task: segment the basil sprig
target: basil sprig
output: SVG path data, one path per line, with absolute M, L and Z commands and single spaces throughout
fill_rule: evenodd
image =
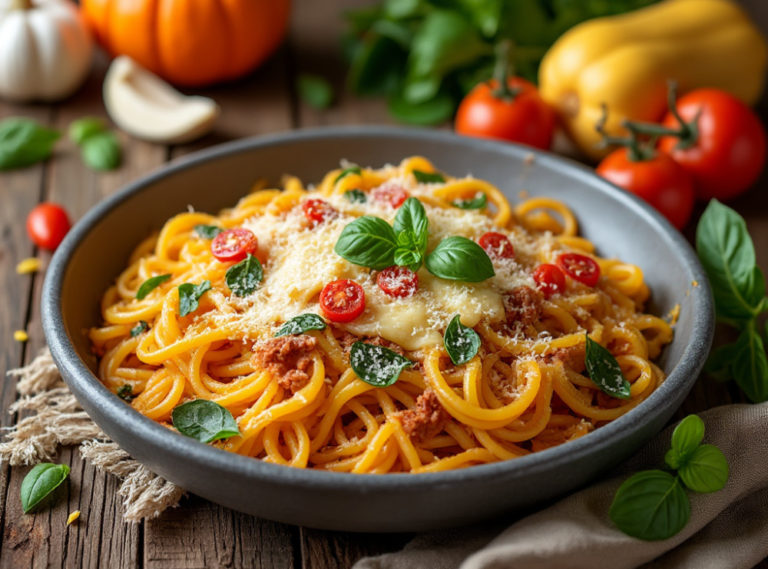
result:
M 195 232 L 200 238 L 208 240 L 213 239 L 218 235 L 224 231 L 224 229 L 214 225 L 199 224 L 195 226 Z
M 437 172 L 433 173 L 429 173 L 417 170 L 413 170 L 412 172 L 416 180 L 421 183 L 444 183 L 445 179 L 443 175 Z
M 252 293 L 256 290 L 263 279 L 263 269 L 258 259 L 250 254 L 248 254 L 246 259 L 229 268 L 226 273 L 225 278 L 225 282 L 234 295 L 244 297 Z
M 138 324 L 133 328 L 131 329 L 130 333 L 131 337 L 135 337 L 146 331 L 148 328 L 148 324 L 146 321 L 140 320 Z
M 46 159 L 51 155 L 54 145 L 61 135 L 58 131 L 46 128 L 31 119 L 25 118 L 8 118 L 0 122 L 0 171 L 26 167 Z
M 359 189 L 352 189 L 344 192 L 344 196 L 349 202 L 354 203 L 367 203 L 367 198 L 366 194 Z
M 370 385 L 381 388 L 389 386 L 395 383 L 403 369 L 413 366 L 413 362 L 390 349 L 358 341 L 353 344 L 350 351 L 350 365 L 359 378 Z
M 486 207 L 487 203 L 487 195 L 484 193 L 478 193 L 480 194 L 471 199 L 458 199 L 453 201 L 452 204 L 456 207 L 461 209 L 468 210 L 482 209 Z
M 133 389 L 132 385 L 128 384 L 124 384 L 117 390 L 116 395 L 125 401 L 130 403 L 133 399 Z
M 493 265 L 485 250 L 472 240 L 459 236 L 452 236 L 442 240 L 436 248 L 426 257 L 426 267 L 433 275 L 446 279 L 473 282 L 481 282 L 495 275 Z
M 302 334 L 311 330 L 323 330 L 327 327 L 325 321 L 316 314 L 311 313 L 299 315 L 293 318 L 284 323 L 273 336 L 278 337 L 290 335 Z
M 612 397 L 622 399 L 629 399 L 631 386 L 625 378 L 615 357 L 606 349 L 586 335 L 586 350 L 585 365 L 591 379 L 603 392 Z
M 198 285 L 187 283 L 178 286 L 179 294 L 179 312 L 180 316 L 184 317 L 198 309 L 199 305 L 199 301 L 203 294 L 212 288 L 209 280 L 206 280 Z
M 49 495 L 66 480 L 71 469 L 65 464 L 58 465 L 49 463 L 39 463 L 26 475 L 22 483 L 20 493 L 21 502 L 24 513 L 28 513 L 39 504 L 45 498 Z
M 213 401 L 201 399 L 197 399 L 178 406 L 172 410 L 173 426 L 182 434 L 203 443 L 207 443 L 240 435 L 238 426 L 230 411 Z
M 759 328 L 759 316 L 768 309 L 765 278 L 756 262 L 754 246 L 743 218 L 733 210 L 713 199 L 702 216 L 697 229 L 696 248 L 713 290 L 718 320 L 739 329 L 740 334 L 736 342 L 719 347 L 709 357 L 705 369 L 711 375 L 724 379 L 731 377 L 754 403 L 768 401 L 768 359 L 764 345 L 768 340 L 768 328 L 761 332 Z
M 674 430 L 671 443 L 672 447 L 664 458 L 670 468 L 678 472 L 679 477 L 659 469 L 636 473 L 622 484 L 615 496 L 609 512 L 612 522 L 625 534 L 647 541 L 656 541 L 668 539 L 683 529 L 690 519 L 690 502 L 684 488 L 701 493 L 716 492 L 723 488 L 728 481 L 729 469 L 727 460 L 718 448 L 712 445 L 700 445 L 704 432 L 704 423 L 698 416 L 692 415 L 685 418 Z
M 334 248 L 336 253 L 351 263 L 377 270 L 382 270 L 395 264 L 395 251 L 397 247 L 397 237 L 393 229 L 387 222 L 380 218 L 372 216 L 363 216 L 348 224 L 342 232 Z
M 344 168 L 336 178 L 334 183 L 338 183 L 342 179 L 348 175 L 352 174 L 361 175 L 362 171 L 360 167 L 356 166 L 351 166 L 353 167 Z
M 161 284 L 165 282 L 171 278 L 172 274 L 165 274 L 152 277 L 144 282 L 139 288 L 136 295 L 136 299 L 143 300 L 147 295 Z
M 460 315 L 457 314 L 451 321 L 446 329 L 444 337 L 444 346 L 450 358 L 454 365 L 463 365 L 470 361 L 477 353 L 481 344 L 480 336 L 471 328 L 464 326 L 460 320 Z

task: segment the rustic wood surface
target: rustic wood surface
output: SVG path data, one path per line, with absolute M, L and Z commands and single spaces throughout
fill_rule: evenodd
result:
M 35 255 L 47 262 L 49 255 L 35 249 L 26 236 L 23 220 L 35 204 L 48 199 L 63 204 L 75 220 L 125 183 L 175 157 L 208 146 L 236 138 L 310 126 L 338 124 L 390 122 L 381 100 L 359 100 L 344 92 L 344 67 L 338 48 L 341 10 L 360 4 L 359 0 L 295 0 L 291 29 L 286 44 L 265 66 L 241 81 L 199 92 L 216 99 L 224 111 L 213 134 L 191 145 L 168 147 L 149 144 L 121 135 L 125 162 L 115 173 L 96 173 L 85 168 L 72 142 L 61 141 L 53 160 L 27 169 L 0 175 L 0 290 L 0 373 L 29 362 L 44 344 L 39 309 L 43 272 L 32 276 L 16 276 L 15 267 L 20 260 Z M 60 460 L 71 466 L 71 483 L 60 488 L 54 507 L 37 515 L 23 515 L 18 495 L 27 468 L 0 467 L 0 568 L 45 567 L 99 567 L 206 568 L 210 567 L 347 568 L 362 556 L 398 550 L 412 535 L 367 535 L 304 529 L 268 521 L 237 513 L 192 495 L 182 500 L 181 506 L 141 525 L 124 524 L 116 479 L 96 471 L 67 447 L 60 452 Z M 101 85 L 107 62 L 99 56 L 87 85 L 75 96 L 62 104 L 21 106 L 0 102 L 0 117 L 27 116 L 64 131 L 72 120 L 85 116 L 106 116 L 101 97 Z M 732 205 L 745 216 L 754 239 L 761 268 L 768 273 L 768 172 L 764 174 L 756 188 Z M 676 417 L 745 399 L 732 383 L 722 384 L 701 377 Z M 319 112 L 297 100 L 293 80 L 299 72 L 319 73 L 332 80 L 338 94 L 333 108 Z M 16 398 L 15 382 L 7 378 L 0 389 L 0 428 L 19 420 L 7 411 Z M 762 0 L 743 0 L 763 29 L 768 34 L 768 4 Z M 13 340 L 14 330 L 28 329 L 30 341 L 24 345 Z M 66 516 L 74 510 L 82 511 L 80 521 L 66 528 Z M 768 97 L 757 108 L 768 123 Z M 768 569 L 768 559 L 759 566 Z

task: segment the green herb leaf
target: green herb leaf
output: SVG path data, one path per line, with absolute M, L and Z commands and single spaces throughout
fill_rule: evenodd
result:
M 128 384 L 123 384 L 116 392 L 117 396 L 125 401 L 130 403 L 133 399 L 133 390 L 132 385 Z
M 39 463 L 26 475 L 22 483 L 20 492 L 21 502 L 24 513 L 28 513 L 44 499 L 63 483 L 68 476 L 70 470 L 68 466 L 64 464 L 59 465 L 48 463 Z
M 61 135 L 58 131 L 40 126 L 37 122 L 26 118 L 11 118 L 0 121 L 0 170 L 7 170 L 26 167 L 46 159 L 50 156 L 54 145 Z
M 667 451 L 665 458 L 665 462 L 671 469 L 676 470 L 680 468 L 684 461 L 684 457 L 677 449 L 672 448 Z
M 452 202 L 454 206 L 461 209 L 467 210 L 484 209 L 487 205 L 487 197 L 485 193 L 480 193 L 474 198 L 465 200 L 459 199 Z
M 190 283 L 185 283 L 179 286 L 179 312 L 180 316 L 184 317 L 198 309 L 199 305 L 199 301 L 203 294 L 212 288 L 209 280 L 205 280 L 197 286 Z
M 395 250 L 394 262 L 397 266 L 405 266 L 414 272 L 418 271 L 422 262 L 422 258 L 419 253 L 410 249 L 400 248 Z
M 358 189 L 351 189 L 353 190 L 348 190 L 344 192 L 344 196 L 349 202 L 354 203 L 367 203 L 367 198 L 365 193 Z
M 679 451 L 683 455 L 693 452 L 700 444 L 704 436 L 705 426 L 703 421 L 696 415 L 689 415 L 679 423 L 673 432 L 671 443 L 672 448 Z
M 120 165 L 121 159 L 121 147 L 118 139 L 115 133 L 111 131 L 105 131 L 91 135 L 85 139 L 81 146 L 81 153 L 84 162 L 90 169 L 103 171 L 115 169 Z
M 385 95 L 394 92 L 400 84 L 400 77 L 404 75 L 407 58 L 407 50 L 411 37 L 411 32 L 407 25 L 385 20 L 379 20 L 358 40 L 361 34 L 356 34 L 353 46 L 347 83 L 351 91 L 358 95 L 365 96 Z
M 409 197 L 403 204 L 398 211 L 395 218 L 393 226 L 395 232 L 399 237 L 405 232 L 410 232 L 413 236 L 413 242 L 418 251 L 425 256 L 429 233 L 428 228 L 428 218 L 424 206 L 417 198 Z
M 234 295 L 241 297 L 248 296 L 256 290 L 263 279 L 263 269 L 258 259 L 250 254 L 248 254 L 246 259 L 229 268 L 226 273 L 225 280 L 227 285 Z
M 275 334 L 275 337 L 290 335 L 302 334 L 311 330 L 323 330 L 327 327 L 325 321 L 316 314 L 310 313 L 297 316 L 289 320 L 282 325 Z
M 416 104 L 405 99 L 401 91 L 395 91 L 388 100 L 388 111 L 398 121 L 411 124 L 428 126 L 440 124 L 448 120 L 453 116 L 456 106 L 456 100 L 446 91 L 441 91 L 432 99 Z
M 240 435 L 238 425 L 229 410 L 211 400 L 198 399 L 185 403 L 173 409 L 172 416 L 173 426 L 182 434 L 203 443 L 207 443 Z
M 742 332 L 735 345 L 737 354 L 732 364 L 732 370 L 734 378 L 739 386 L 752 402 L 757 403 L 768 401 L 768 360 L 763 341 L 759 334 L 752 329 L 747 329 Z
M 444 337 L 444 345 L 446 350 L 454 365 L 463 365 L 470 361 L 477 353 L 481 344 L 480 336 L 471 328 L 464 326 L 460 320 L 460 315 L 457 314 L 451 321 L 446 329 Z
M 72 122 L 69 127 L 69 136 L 72 141 L 81 146 L 87 138 L 107 130 L 106 122 L 102 119 L 97 117 L 86 117 Z
M 713 378 L 719 381 L 725 381 L 733 377 L 732 367 L 740 350 L 735 343 L 722 345 L 710 353 L 704 367 L 704 371 Z
M 353 370 L 362 381 L 376 387 L 386 387 L 395 383 L 403 369 L 413 366 L 413 362 L 391 350 L 385 347 L 373 345 L 358 341 L 352 345 L 350 353 L 350 363 Z
M 334 97 L 334 92 L 332 86 L 324 77 L 318 75 L 306 74 L 299 74 L 297 80 L 297 90 L 301 99 L 315 109 L 324 109 L 330 106 Z
M 142 333 L 148 329 L 148 324 L 146 321 L 140 320 L 138 324 L 130 330 L 131 337 L 135 337 Z
M 442 240 L 438 246 L 426 257 L 426 267 L 433 274 L 441 278 L 471 282 L 481 282 L 495 275 L 492 262 L 485 251 L 475 242 L 464 237 L 452 236 Z
M 195 226 L 195 233 L 202 239 L 210 240 L 214 238 L 224 231 L 224 229 L 217 226 L 200 224 L 200 225 Z
M 624 377 L 620 367 L 615 357 L 606 349 L 586 335 L 586 355 L 585 364 L 590 377 L 595 384 L 605 393 L 612 397 L 622 399 L 627 399 L 631 396 L 630 391 L 631 387 L 629 383 Z
M 360 167 L 354 166 L 342 170 L 336 179 L 334 183 L 338 183 L 342 179 L 348 175 L 352 174 L 361 175 L 362 171 Z
M 161 284 L 165 282 L 171 278 L 172 274 L 166 274 L 153 277 L 145 281 L 139 288 L 136 295 L 136 299 L 143 300 L 147 295 Z
M 438 172 L 430 173 L 414 170 L 412 172 L 416 180 L 420 183 L 444 183 L 445 179 L 443 175 Z
M 377 270 L 382 270 L 395 264 L 394 258 L 397 247 L 397 239 L 394 231 L 388 223 L 380 218 L 372 216 L 363 216 L 348 224 L 342 232 L 334 248 L 336 253 L 351 263 Z
M 726 485 L 729 475 L 729 467 L 727 459 L 717 447 L 707 444 L 694 449 L 689 455 L 685 456 L 682 464 L 679 468 L 679 475 L 687 487 L 696 492 L 707 493 L 719 491 Z
M 669 473 L 658 470 L 651 470 L 637 473 L 624 482 L 617 492 L 609 512 L 611 520 L 624 534 L 647 541 L 659 541 L 667 539 L 679 533 L 690 520 L 690 503 L 688 497 L 678 480 Z

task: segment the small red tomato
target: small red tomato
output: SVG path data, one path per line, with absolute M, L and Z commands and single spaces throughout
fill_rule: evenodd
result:
M 377 283 L 381 290 L 389 296 L 403 298 L 408 297 L 414 294 L 418 288 L 419 279 L 417 274 L 407 267 L 401 266 L 391 266 L 378 273 L 377 278 Z
M 570 277 L 588 286 L 593 287 L 597 284 L 600 276 L 600 267 L 592 258 L 576 253 L 564 253 L 559 256 L 556 261 L 557 265 Z
M 539 288 L 547 298 L 553 294 L 561 292 L 565 289 L 566 283 L 564 272 L 556 265 L 552 264 L 542 264 L 537 267 L 533 273 L 533 277 Z
M 215 258 L 221 262 L 238 262 L 244 260 L 248 254 L 254 254 L 258 247 L 258 242 L 256 236 L 249 230 L 242 228 L 237 228 L 224 231 L 216 236 L 212 242 L 211 247 L 211 251 Z
M 689 142 L 675 137 L 662 137 L 659 142 L 659 149 L 668 154 L 692 176 L 697 197 L 704 200 L 712 198 L 727 200 L 733 198 L 748 189 L 756 180 L 764 167 L 766 156 L 766 133 L 757 115 L 744 103 L 730 94 L 717 89 L 708 88 L 695 90 L 682 97 L 675 106 L 680 116 L 686 123 L 693 123 L 697 132 Z M 670 111 L 664 119 L 663 125 L 670 128 L 679 128 L 679 122 Z
M 384 185 L 374 189 L 371 193 L 371 196 L 373 200 L 378 202 L 387 203 L 393 208 L 398 208 L 404 203 L 409 196 L 408 192 L 399 185 Z
M 363 313 L 365 306 L 365 294 L 362 286 L 352 280 L 340 279 L 327 284 L 320 293 L 320 305 L 321 309 L 327 318 L 333 322 L 344 323 L 351 322 Z
M 510 259 L 514 257 L 514 249 L 512 244 L 509 240 L 507 236 L 497 232 L 488 232 L 481 236 L 478 242 L 479 244 L 491 258 L 503 258 Z
M 321 223 L 326 220 L 334 218 L 336 216 L 337 212 L 332 206 L 323 200 L 317 199 L 309 199 L 303 202 L 302 207 L 303 212 L 306 218 L 316 223 Z
M 30 238 L 34 244 L 41 248 L 51 251 L 55 251 L 68 232 L 71 226 L 67 213 L 61 206 L 48 202 L 37 205 L 29 214 L 27 220 L 27 231 Z
M 598 166 L 596 172 L 609 181 L 642 198 L 660 212 L 678 229 L 684 228 L 691 216 L 695 199 L 693 180 L 685 169 L 669 156 L 660 152 L 648 159 L 634 161 L 630 159 L 628 150 L 623 147 L 606 156 Z

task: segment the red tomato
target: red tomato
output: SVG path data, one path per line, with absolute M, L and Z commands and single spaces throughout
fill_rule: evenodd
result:
M 381 271 L 377 276 L 377 283 L 381 290 L 389 296 L 403 298 L 408 297 L 414 294 L 418 288 L 419 279 L 417 274 L 412 271 L 408 268 L 403 266 L 392 266 Z
M 242 228 L 236 228 L 224 231 L 215 237 L 211 245 L 211 251 L 215 258 L 221 262 L 238 262 L 244 260 L 248 254 L 254 254 L 258 247 L 258 242 L 256 236 L 249 230 Z
M 664 153 L 657 153 L 653 158 L 636 161 L 630 160 L 628 150 L 623 147 L 609 154 L 598 166 L 596 172 L 609 181 L 642 198 L 660 212 L 678 229 L 682 229 L 689 221 L 693 208 L 695 197 L 692 178 L 677 162 Z
M 355 282 L 350 280 L 342 279 L 327 284 L 320 293 L 320 305 L 321 309 L 327 318 L 333 322 L 346 323 L 352 321 L 362 314 L 365 307 L 365 294 L 362 286 Z
M 392 208 L 398 208 L 405 202 L 409 195 L 405 189 L 398 185 L 386 185 L 375 188 L 370 194 L 373 200 L 389 204 Z
M 512 76 L 508 81 L 509 88 L 518 92 L 510 101 L 494 95 L 499 83 L 495 80 L 477 85 L 462 101 L 457 112 L 455 124 L 456 132 L 464 135 L 497 139 L 525 144 L 546 150 L 550 147 L 555 126 L 556 118 L 554 110 L 541 99 L 535 86 L 524 79 Z
M 51 251 L 55 251 L 66 235 L 71 227 L 69 219 L 65 210 L 57 204 L 47 202 L 37 205 L 29 214 L 27 220 L 27 231 L 30 238 L 34 244 L 41 248 Z
M 507 236 L 497 232 L 487 232 L 478 239 L 479 245 L 483 248 L 490 257 L 510 259 L 514 257 L 514 248 Z
M 697 197 L 706 200 L 713 198 L 728 200 L 742 193 L 754 183 L 764 167 L 766 156 L 766 133 L 758 117 L 747 105 L 728 93 L 717 89 L 698 89 L 687 94 L 678 101 L 677 109 L 682 119 L 688 123 L 695 122 L 698 114 L 698 137 L 689 148 L 676 148 L 681 141 L 675 137 L 661 137 L 658 148 L 668 154 L 692 175 Z M 672 113 L 668 113 L 664 120 L 664 126 L 671 128 L 680 127 Z
M 592 258 L 576 253 L 564 253 L 559 256 L 556 261 L 557 265 L 570 277 L 588 286 L 593 287 L 597 284 L 600 276 L 600 267 Z
M 328 219 L 331 219 L 336 216 L 337 212 L 333 207 L 323 200 L 317 199 L 309 199 L 303 202 L 302 207 L 303 212 L 306 218 L 313 222 L 320 223 Z
M 551 264 L 542 264 L 534 270 L 533 277 L 539 288 L 547 298 L 553 294 L 561 292 L 566 288 L 566 281 L 564 273 L 557 265 Z

